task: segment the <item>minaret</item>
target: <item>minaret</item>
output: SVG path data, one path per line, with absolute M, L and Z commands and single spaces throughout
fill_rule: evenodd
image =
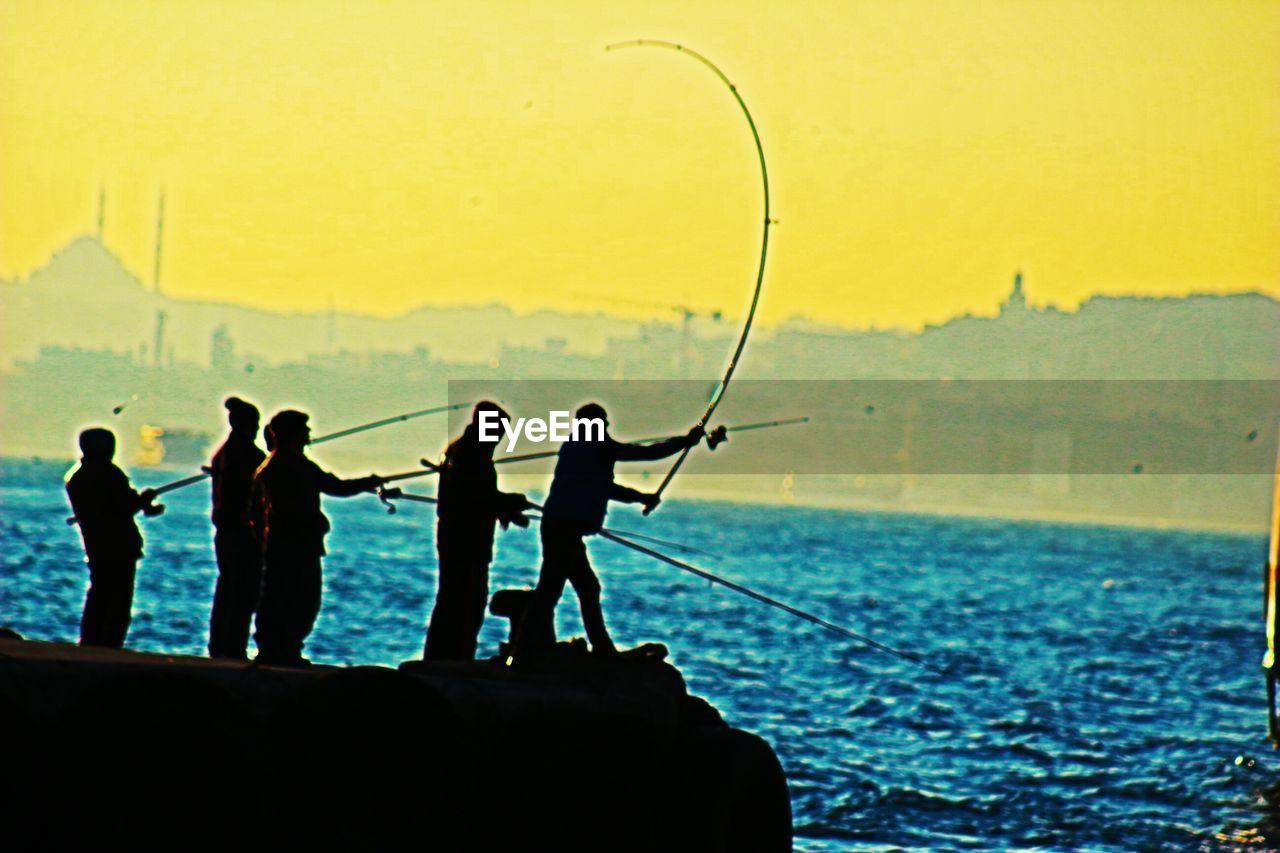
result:
M 1022 285 L 1023 276 L 1020 270 L 1015 273 L 1013 290 L 1001 306 L 1001 314 L 1011 311 L 1018 312 L 1024 311 L 1027 307 Z
M 154 333 L 154 343 L 153 347 L 152 360 L 154 366 L 158 367 L 162 367 L 162 357 L 164 352 L 165 334 L 165 327 L 167 315 L 163 310 L 158 310 L 156 316 L 156 321 Z
M 153 278 L 153 287 L 156 293 L 160 293 L 160 278 L 165 201 L 163 187 L 160 192 L 159 198 L 155 246 Z
M 153 288 L 156 293 L 160 294 L 160 278 L 165 199 L 163 187 L 160 192 L 158 208 L 153 275 Z M 162 366 L 165 324 L 168 315 L 162 310 L 157 310 L 153 356 L 153 364 L 158 367 Z

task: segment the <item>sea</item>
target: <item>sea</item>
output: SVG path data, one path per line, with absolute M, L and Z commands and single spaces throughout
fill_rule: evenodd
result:
M 604 587 L 606 617 L 620 646 L 662 641 L 693 692 L 709 700 L 731 724 L 766 737 L 780 757 L 790 783 L 797 851 L 926 849 L 1215 850 L 1280 848 L 1280 830 L 1267 793 L 1280 779 L 1280 757 L 1266 741 L 1261 574 L 1266 552 L 1265 536 L 866 512 L 681 500 L 678 481 L 663 506 L 648 519 L 626 506 L 610 512 L 611 526 L 695 546 L 705 554 L 671 554 L 886 644 L 922 656 L 931 667 L 892 656 L 603 540 L 589 546 Z M 306 652 L 319 663 L 392 665 L 420 655 L 434 588 L 433 507 L 403 502 L 393 515 L 373 496 L 325 500 L 331 520 L 323 610 Z M 77 530 L 65 524 L 64 463 L 0 460 L 0 624 L 38 640 L 75 641 L 87 577 Z M 143 521 L 147 552 L 138 574 L 130 648 L 202 655 L 215 576 L 206 484 L 165 495 L 166 515 Z M 501 533 L 492 574 L 492 589 L 533 584 L 539 557 L 535 530 Z M 557 613 L 562 638 L 582 633 L 571 591 Z M 494 653 L 506 624 L 491 617 L 482 630 L 481 648 Z M 173 472 L 143 471 L 134 483 L 148 486 L 173 478 Z

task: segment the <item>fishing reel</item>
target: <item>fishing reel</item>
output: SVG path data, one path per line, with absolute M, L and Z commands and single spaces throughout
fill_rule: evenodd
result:
M 726 425 L 721 425 L 706 434 L 706 442 L 709 449 L 714 451 L 718 445 L 728 440 L 727 429 Z
M 402 489 L 395 487 L 389 488 L 385 487 L 379 487 L 376 493 L 379 499 L 386 507 L 388 514 L 392 515 L 398 513 L 398 508 L 393 501 L 403 495 Z

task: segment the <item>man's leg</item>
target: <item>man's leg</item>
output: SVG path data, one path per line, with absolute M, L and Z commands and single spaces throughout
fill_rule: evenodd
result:
M 601 585 L 589 562 L 583 536 L 575 536 L 571 543 L 566 543 L 565 556 L 566 573 L 579 599 L 585 631 L 593 653 L 611 654 L 616 652 L 616 648 L 606 628 L 601 605 Z
M 104 603 L 103 582 L 95 578 L 96 573 L 91 563 L 90 568 L 90 582 L 85 599 L 80 628 L 80 646 L 100 646 L 105 645 L 102 628 Z
M 475 659 L 479 633 L 483 625 L 488 599 L 488 555 L 484 553 L 476 553 L 469 562 L 467 579 L 465 620 L 460 637 L 461 650 L 465 659 Z
M 228 636 L 234 585 L 233 575 L 234 569 L 228 534 L 218 531 L 215 535 L 215 556 L 218 571 L 210 617 L 208 650 L 210 658 L 235 657 L 231 652 Z
M 318 554 L 301 560 L 299 567 L 297 608 L 294 621 L 295 635 L 293 641 L 296 656 L 301 658 L 304 644 L 312 631 L 321 609 L 322 597 L 322 558 Z
M 230 612 L 227 619 L 225 639 L 228 656 L 244 660 L 247 656 L 247 649 L 252 619 L 261 595 L 262 569 L 262 555 L 258 541 L 251 531 L 245 530 L 238 537 L 235 556 L 236 564 L 236 581 L 230 603 Z
M 457 659 L 463 655 L 459 640 L 463 627 L 461 623 L 466 604 L 463 585 L 466 566 L 456 552 L 456 545 L 450 541 L 446 535 L 437 532 L 438 571 L 436 595 L 429 623 L 423 659 Z
M 292 560 L 288 555 L 276 550 L 268 552 L 265 558 L 262 597 L 257 611 L 255 640 L 259 651 L 258 657 L 265 662 L 281 661 L 289 657 L 290 631 L 288 625 L 290 607 Z
M 261 590 L 262 558 L 257 541 L 250 531 L 238 531 L 218 532 L 215 538 L 215 551 L 219 570 L 210 621 L 209 656 L 233 659 L 245 659 L 252 617 L 257 606 Z
M 553 522 L 544 522 L 540 532 L 543 551 L 543 558 L 538 582 L 530 598 L 517 635 L 516 646 L 525 651 L 531 648 L 545 648 L 555 644 L 554 614 L 556 606 L 562 594 L 566 579 L 563 561 L 564 542 L 567 535 L 572 538 L 571 533 Z
M 103 557 L 95 555 L 90 564 L 90 585 L 81 624 L 81 645 L 117 648 L 123 647 L 131 619 L 131 609 L 137 558 Z

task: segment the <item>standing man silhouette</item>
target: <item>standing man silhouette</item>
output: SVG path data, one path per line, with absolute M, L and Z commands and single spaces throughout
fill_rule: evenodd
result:
M 208 468 L 212 481 L 212 519 L 215 529 L 215 551 L 218 573 L 210 619 L 209 654 L 213 658 L 245 659 L 252 617 L 259 600 L 262 572 L 262 546 L 250 524 L 250 497 L 254 475 L 267 456 L 255 443 L 260 421 L 259 409 L 237 397 L 228 397 L 224 404 L 228 414 L 230 434 L 215 454 Z
M 601 420 L 603 427 L 599 440 L 592 440 L 588 429 L 561 445 L 550 491 L 542 516 L 541 535 L 543 558 L 538 583 L 530 599 L 516 645 L 520 653 L 554 644 L 554 611 L 567 581 L 572 584 L 579 600 L 584 627 L 593 652 L 605 655 L 617 652 L 605 626 L 601 603 L 601 585 L 589 562 L 584 538 L 601 530 L 610 500 L 642 504 L 650 511 L 660 502 L 657 494 L 648 494 L 616 484 L 613 479 L 616 462 L 651 461 L 666 458 L 696 444 L 706 433 L 699 425 L 685 435 L 646 445 L 617 442 L 608 434 L 608 417 L 603 407 L 593 402 L 580 408 L 574 416 L 580 421 Z
M 308 666 L 301 651 L 320 611 L 322 592 L 322 558 L 325 552 L 324 539 L 331 526 L 321 509 L 321 494 L 344 497 L 375 490 L 384 481 L 376 475 L 345 481 L 322 469 L 304 454 L 311 437 L 307 414 L 287 409 L 274 415 L 269 425 L 276 446 L 254 477 L 252 519 L 261 526 L 264 560 L 263 588 L 256 619 L 257 662 L 280 666 Z
M 496 418 L 507 419 L 509 415 L 495 403 L 485 401 L 474 406 L 471 422 L 447 449 L 440 470 L 437 511 L 436 542 L 439 565 L 436 596 L 425 643 L 424 659 L 473 660 L 488 598 L 488 569 L 492 560 L 495 523 L 527 527 L 528 521 L 521 512 L 530 505 L 523 494 L 499 492 L 493 456 L 497 443 L 479 440 L 479 425 L 482 414 L 489 412 Z
M 83 540 L 90 577 L 81 623 L 80 642 L 81 646 L 123 647 L 130 623 L 136 566 L 142 554 L 143 539 L 133 517 L 139 511 L 150 517 L 162 514 L 165 507 L 153 503 L 157 493 L 152 489 L 136 491 L 123 471 L 112 462 L 116 447 L 115 435 L 105 428 L 89 428 L 80 433 L 81 462 L 66 477 L 66 491 Z

